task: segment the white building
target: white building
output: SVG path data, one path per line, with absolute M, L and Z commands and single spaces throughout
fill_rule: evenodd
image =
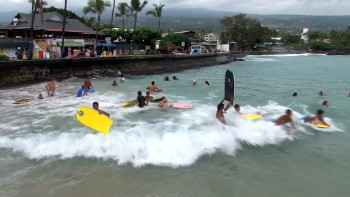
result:
M 308 41 L 309 39 L 308 35 L 309 29 L 308 28 L 304 28 L 302 34 L 301 35 L 301 39 L 305 41 Z

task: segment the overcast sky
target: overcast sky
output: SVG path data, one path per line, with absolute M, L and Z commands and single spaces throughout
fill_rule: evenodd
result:
M 246 13 L 255 14 L 292 14 L 315 15 L 350 15 L 350 0 L 194 0 L 162 0 L 161 2 L 166 5 L 166 8 L 203 8 L 212 9 L 220 11 L 225 11 Z M 28 0 L 0 0 L 0 11 L 11 11 L 26 12 L 30 9 Z M 73 10 L 81 9 L 86 5 L 88 0 L 68 0 L 68 9 Z M 64 0 L 45 0 L 51 5 L 63 8 Z M 159 0 L 149 0 L 147 7 L 151 8 L 152 3 L 159 3 Z M 131 0 L 127 0 L 123 2 L 129 3 Z M 116 0 L 117 3 L 122 2 L 121 0 Z

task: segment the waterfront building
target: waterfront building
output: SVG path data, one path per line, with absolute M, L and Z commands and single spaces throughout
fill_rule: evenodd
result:
M 61 52 L 60 48 L 61 44 L 62 34 L 63 16 L 56 12 L 48 12 L 42 14 L 42 20 L 40 14 L 35 15 L 33 32 L 34 40 L 34 58 L 57 58 L 61 57 Z M 8 56 L 12 59 L 20 58 L 25 59 L 28 54 L 30 43 L 31 27 L 32 15 L 30 14 L 18 13 L 10 24 L 1 28 L 0 29 L 0 54 L 4 54 Z M 93 50 L 96 39 L 96 31 L 87 27 L 77 19 L 66 18 L 65 35 L 65 52 L 64 56 L 74 52 L 88 50 Z M 97 39 L 103 40 L 106 35 L 99 34 Z

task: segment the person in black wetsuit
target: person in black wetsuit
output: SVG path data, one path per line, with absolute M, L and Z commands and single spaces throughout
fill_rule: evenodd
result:
M 147 105 L 148 103 L 146 99 L 146 97 L 142 96 L 142 92 L 140 91 L 138 91 L 137 94 L 138 94 L 137 99 L 139 107 L 141 108 Z

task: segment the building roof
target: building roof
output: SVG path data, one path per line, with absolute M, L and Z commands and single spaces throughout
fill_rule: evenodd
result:
M 41 21 L 40 14 L 36 14 L 34 20 L 34 30 L 58 31 L 62 31 L 63 17 L 57 12 L 46 12 L 48 13 L 43 13 L 43 24 Z M 89 28 L 79 21 L 80 20 L 75 19 L 71 19 L 67 18 L 66 21 L 65 32 L 75 32 L 89 34 L 94 34 L 97 32 L 94 30 Z M 1 27 L 3 28 L 0 29 L 30 29 L 31 27 L 31 23 L 32 19 L 31 14 L 19 13 L 14 17 L 18 19 L 18 21 L 15 25 L 13 20 L 8 26 Z

